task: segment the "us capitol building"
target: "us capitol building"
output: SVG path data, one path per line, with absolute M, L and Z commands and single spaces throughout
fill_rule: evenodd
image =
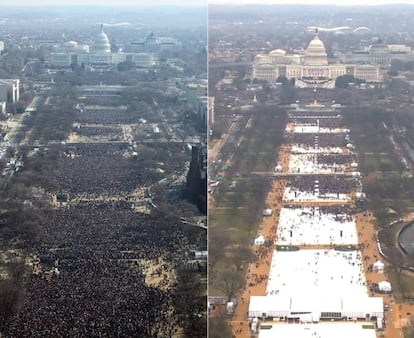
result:
M 158 52 L 166 50 L 175 51 L 181 49 L 181 45 L 176 39 L 168 38 L 160 38 L 156 37 L 151 33 L 144 41 L 132 43 L 127 47 L 125 52 L 112 52 L 109 38 L 103 29 L 103 25 L 101 25 L 100 31 L 94 36 L 91 48 L 87 45 L 81 45 L 74 41 L 68 41 L 63 44 L 55 46 L 54 52 L 50 53 L 50 58 L 49 62 L 51 66 L 60 68 L 63 67 L 69 67 L 72 65 L 83 65 L 91 70 L 98 69 L 110 69 L 122 62 L 126 61 L 135 63 L 136 67 L 143 68 L 151 67 L 156 64 Z
M 382 77 L 380 65 L 364 64 L 349 64 L 341 63 L 329 64 L 325 47 L 323 43 L 316 32 L 314 37 L 303 54 L 287 54 L 286 51 L 280 49 L 274 50 L 267 54 L 260 54 L 255 57 L 252 72 L 252 79 L 266 80 L 269 82 L 275 82 L 280 76 L 284 76 L 289 79 L 295 79 L 295 86 L 299 88 L 304 88 L 308 87 L 315 88 L 334 88 L 336 78 L 345 75 L 350 75 L 370 83 L 378 83 L 382 82 Z

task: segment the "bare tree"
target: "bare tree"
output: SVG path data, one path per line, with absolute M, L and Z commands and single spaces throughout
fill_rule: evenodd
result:
M 230 238 L 227 233 L 214 228 L 211 229 L 209 229 L 209 238 L 208 245 L 209 243 L 208 260 L 210 269 L 214 269 L 214 268 L 219 261 L 225 257 L 226 248 L 231 242 Z
M 237 272 L 242 272 L 246 264 L 253 262 L 256 258 L 250 247 L 249 247 L 245 245 L 239 245 L 239 246 L 233 249 L 231 253 L 230 259 L 234 265 Z
M 237 293 L 242 287 L 243 285 L 243 278 L 242 274 L 237 271 L 233 270 L 226 270 L 221 273 L 217 278 L 219 278 L 219 280 L 217 288 L 224 293 L 224 295 L 228 298 L 229 302 Z
M 217 307 L 217 309 L 214 313 L 209 319 L 208 331 L 209 335 L 210 338 L 230 338 L 231 336 L 231 330 L 227 320 L 226 311 L 224 307 Z
M 4 280 L 0 282 L 0 332 L 3 332 L 8 326 L 13 316 L 18 313 L 21 307 L 22 303 L 23 293 L 22 289 L 17 286 L 10 280 Z

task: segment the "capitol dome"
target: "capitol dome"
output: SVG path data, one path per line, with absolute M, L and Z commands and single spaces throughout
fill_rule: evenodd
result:
M 94 40 L 93 51 L 96 52 L 103 52 L 108 53 L 111 51 L 111 47 L 108 36 L 107 36 L 103 30 L 103 25 L 101 25 L 101 29 L 99 33 L 95 36 Z
M 275 49 L 277 50 L 273 50 L 270 52 L 269 53 L 270 56 L 276 55 L 279 56 L 284 56 L 286 55 L 286 51 L 281 49 Z
M 308 47 L 305 52 L 305 64 L 308 65 L 328 65 L 327 55 L 325 47 L 323 43 L 319 38 L 317 34 L 311 42 L 310 42 Z

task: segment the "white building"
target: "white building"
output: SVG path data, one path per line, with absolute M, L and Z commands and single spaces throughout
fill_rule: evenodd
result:
M 215 112 L 214 105 L 215 101 L 214 97 L 210 96 L 208 98 L 208 126 L 210 127 L 214 124 L 215 118 Z
M 18 79 L 0 79 L 0 101 L 4 101 L 10 103 L 16 103 L 19 99 L 20 91 L 19 93 L 20 80 Z
M 266 55 L 261 54 L 256 56 L 252 72 L 252 78 L 274 82 L 281 76 L 285 76 L 289 79 L 295 79 L 295 85 L 298 87 L 315 87 L 334 88 L 336 78 L 345 75 L 352 75 L 356 78 L 369 82 L 382 82 L 382 75 L 378 65 L 369 65 L 349 64 L 341 63 L 329 64 L 325 47 L 323 43 L 316 34 L 314 38 L 309 44 L 303 55 L 295 54 L 288 55 L 285 51 L 279 49 L 272 51 Z
M 136 41 L 127 46 L 127 52 L 144 53 L 153 53 L 157 54 L 163 51 L 177 51 L 181 50 L 181 43 L 177 40 L 173 38 L 165 37 L 158 37 L 151 33 L 147 38 L 141 41 Z
M 0 114 L 4 114 L 2 115 L 6 114 L 6 102 L 4 101 L 0 101 Z
M 287 321 L 307 323 L 318 323 L 325 320 L 370 320 L 374 318 L 384 319 L 384 306 L 382 297 L 372 297 L 364 296 L 353 299 L 340 295 L 340 290 L 338 290 L 338 295 L 326 297 L 309 295 L 306 297 L 293 295 L 290 297 L 276 296 L 251 296 L 249 306 L 248 315 L 249 319 L 257 318 L 273 318 L 280 321 Z
M 101 30 L 95 35 L 93 44 L 90 49 L 89 46 L 77 44 L 75 41 L 69 41 L 60 46 L 56 47 L 54 52 L 50 54 L 50 64 L 55 67 L 64 68 L 70 67 L 72 65 L 87 66 L 91 68 L 109 68 L 123 62 L 127 61 L 135 63 L 136 67 L 143 68 L 153 67 L 156 63 L 156 56 L 152 53 L 146 53 L 142 52 L 138 53 L 133 52 L 127 53 L 111 51 L 111 45 L 108 37 L 101 26 Z
M 388 67 L 392 60 L 400 60 L 405 62 L 414 60 L 414 56 L 410 46 L 399 44 L 389 44 L 377 43 L 370 46 L 366 47 L 362 49 L 351 51 L 344 53 L 339 53 L 339 57 L 342 62 L 346 63 L 350 63 L 357 64 L 359 63 L 375 65 L 379 65 L 383 67 Z
M 272 325 L 270 329 L 260 331 L 259 338 L 272 338 L 276 337 L 281 338 L 333 338 L 331 337 L 340 338 L 347 338 L 351 337 L 356 338 L 376 338 L 376 332 L 374 327 L 370 328 L 367 328 L 367 324 L 361 323 L 319 323 L 317 324 L 306 324 L 284 325 L 280 325 L 278 324 Z

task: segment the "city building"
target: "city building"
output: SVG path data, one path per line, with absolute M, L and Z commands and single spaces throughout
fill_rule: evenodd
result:
M 399 44 L 391 44 L 377 43 L 362 49 L 344 52 L 345 53 L 338 53 L 338 56 L 343 63 L 353 63 L 358 64 L 360 63 L 374 65 L 379 65 L 383 67 L 388 67 L 392 60 L 400 60 L 405 62 L 414 60 L 414 56 L 412 52 L 411 47 L 405 45 Z
M 154 52 L 145 51 L 131 52 L 112 52 L 110 41 L 103 29 L 103 25 L 101 25 L 101 29 L 95 36 L 93 40 L 93 44 L 90 48 L 88 45 L 81 45 L 74 41 L 70 41 L 66 42 L 62 45 L 56 46 L 54 52 L 50 53 L 50 66 L 61 68 L 66 68 L 73 65 L 84 66 L 91 70 L 96 68 L 101 70 L 106 68 L 110 69 L 122 62 L 132 62 L 139 68 L 148 68 L 154 66 L 156 63 L 156 56 Z
M 267 54 L 260 54 L 256 56 L 254 63 L 251 78 L 256 79 L 265 80 L 269 82 L 276 82 L 278 78 L 284 76 L 289 79 L 295 79 L 295 86 L 302 88 L 311 87 L 334 88 L 336 79 L 340 76 L 347 75 L 351 75 L 366 82 L 377 83 L 382 81 L 382 76 L 379 65 L 361 64 L 351 64 L 336 62 L 338 63 L 329 64 L 325 47 L 317 32 L 314 37 L 303 54 L 287 54 L 286 51 L 279 49 L 274 50 Z
M 6 102 L 4 101 L 0 101 L 0 114 L 4 114 L 2 115 L 6 114 Z
M 144 53 L 154 53 L 156 54 L 163 51 L 177 51 L 181 50 L 181 43 L 177 40 L 173 38 L 167 37 L 158 37 L 151 33 L 147 38 L 142 41 L 131 42 L 126 48 L 127 52 Z
M 207 123 L 208 105 L 208 97 L 206 96 L 201 96 L 197 98 L 197 114 L 201 121 L 202 121 L 205 123 Z
M 20 80 L 18 79 L 0 79 L 0 102 L 3 101 L 9 103 L 16 103 L 19 99 L 20 91 L 19 93 Z
M 207 189 L 207 148 L 197 145 L 193 145 L 192 148 L 190 166 L 187 176 L 187 195 L 191 200 L 195 202 L 202 213 L 206 213 L 207 209 L 207 201 L 206 197 Z
M 214 104 L 215 100 L 214 97 L 208 97 L 208 124 L 210 127 L 214 124 L 215 116 Z

